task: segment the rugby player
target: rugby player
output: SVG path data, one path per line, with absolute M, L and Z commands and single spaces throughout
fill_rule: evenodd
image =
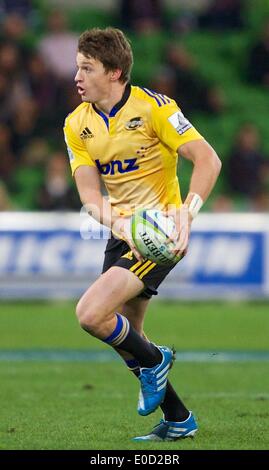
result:
M 95 28 L 84 32 L 78 41 L 76 84 L 82 103 L 66 118 L 64 132 L 72 171 L 82 203 L 94 218 L 111 229 L 112 234 L 106 247 L 102 274 L 88 289 L 78 302 L 76 311 L 81 327 L 95 337 L 113 347 L 121 356 L 140 381 L 138 413 L 143 416 L 150 414 L 160 406 L 163 412 L 163 419 L 148 435 L 135 437 L 134 440 L 173 440 L 194 435 L 197 430 L 197 424 L 193 414 L 183 403 L 168 380 L 168 374 L 174 358 L 173 351 L 169 347 L 156 345 L 148 340 L 143 331 L 144 317 L 151 298 L 174 265 L 164 267 L 142 257 L 134 246 L 130 237 L 130 215 L 138 208 L 158 208 L 170 214 L 172 208 L 178 232 L 173 250 L 175 254 L 182 255 L 186 252 L 192 221 L 213 189 L 221 167 L 220 160 L 213 149 L 185 117 L 173 99 L 146 88 L 131 85 L 130 76 L 133 60 L 132 50 L 128 40 L 121 30 L 109 27 L 104 29 Z M 182 204 L 177 173 L 178 156 L 191 160 L 193 166 L 188 195 Z M 106 187 L 109 198 L 103 197 L 101 189 L 101 180 Z

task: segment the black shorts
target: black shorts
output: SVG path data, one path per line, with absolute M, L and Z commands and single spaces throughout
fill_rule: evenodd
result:
M 138 276 L 138 278 L 142 280 L 145 286 L 144 291 L 137 297 L 142 297 L 150 299 L 152 295 L 158 295 L 157 289 L 161 283 L 172 269 L 174 268 L 175 264 L 167 266 L 158 265 L 149 260 L 142 262 L 138 261 L 130 249 L 129 245 L 122 240 L 116 239 L 113 235 L 108 241 L 105 252 L 105 257 L 103 265 L 102 273 L 106 272 L 111 266 L 118 266 L 129 270 Z

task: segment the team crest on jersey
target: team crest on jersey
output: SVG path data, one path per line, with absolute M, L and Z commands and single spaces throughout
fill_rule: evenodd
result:
M 142 126 L 143 124 L 144 123 L 142 118 L 140 117 L 136 117 L 131 119 L 125 124 L 125 129 L 129 130 L 133 130 L 137 129 L 137 128 Z

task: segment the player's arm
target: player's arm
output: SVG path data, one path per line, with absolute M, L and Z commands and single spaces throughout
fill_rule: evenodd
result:
M 77 168 L 74 174 L 74 177 L 80 198 L 83 205 L 91 216 L 96 220 L 107 227 L 111 228 L 117 217 L 113 210 L 111 205 L 107 199 L 102 195 L 100 177 L 98 170 L 95 166 L 90 166 L 82 165 Z
M 72 174 L 75 180 L 82 204 L 86 207 L 87 211 L 99 222 L 111 228 L 117 217 L 112 210 L 112 208 L 108 200 L 103 197 L 101 190 L 101 186 L 100 175 L 95 162 L 89 153 L 84 143 L 80 138 L 80 136 L 76 130 L 76 121 L 70 122 L 72 115 L 66 118 L 64 129 L 64 135 L 69 157 Z
M 221 162 L 214 149 L 203 139 L 200 140 L 190 141 L 180 146 L 178 150 L 179 155 L 191 161 L 193 165 L 193 169 L 188 194 L 184 202 L 184 203 L 175 215 L 177 228 L 179 235 L 175 247 L 172 251 L 176 254 L 182 253 L 187 249 L 188 242 L 192 219 L 196 216 L 211 192 L 215 184 L 221 169 Z
M 130 235 L 130 218 L 126 218 L 120 217 L 112 207 L 109 201 L 103 195 L 101 191 L 100 176 L 97 168 L 93 166 L 82 165 L 77 168 L 74 174 L 76 184 L 82 204 L 93 218 L 102 224 L 110 228 L 114 234 L 125 240 L 129 245 L 138 260 L 144 260 L 133 244 Z
M 193 165 L 193 169 L 189 188 L 189 192 L 184 202 L 188 207 L 192 206 L 190 202 L 194 200 L 194 195 L 198 195 L 201 199 L 201 203 L 205 202 L 212 190 L 215 184 L 221 169 L 221 161 L 213 148 L 203 139 L 199 140 L 191 141 L 180 146 L 178 150 L 179 155 L 191 161 Z M 190 213 L 194 219 L 196 212 L 195 207 L 191 207 Z
M 174 236 L 176 247 L 172 250 L 177 254 L 183 253 L 187 247 L 191 222 L 210 193 L 215 183 L 221 167 L 221 163 L 216 153 L 212 148 L 197 131 L 183 114 L 174 101 L 170 102 L 172 103 L 160 107 L 156 106 L 152 111 L 152 118 L 153 128 L 158 137 L 175 152 L 179 155 L 192 161 L 193 165 L 193 170 L 190 185 L 189 192 L 185 201 L 179 210 L 172 210 L 172 214 L 175 219 L 177 231 Z

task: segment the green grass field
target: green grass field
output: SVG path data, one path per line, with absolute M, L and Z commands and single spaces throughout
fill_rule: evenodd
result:
M 63 360 L 46 360 L 41 353 L 50 350 L 73 351 L 109 350 L 108 346 L 89 336 L 78 327 L 74 312 L 74 303 L 68 302 L 38 303 L 0 303 L 0 365 L 1 389 L 0 449 L 169 449 L 173 450 L 192 449 L 268 449 L 269 393 L 268 356 L 265 361 L 263 354 L 269 351 L 269 303 L 187 303 L 154 301 L 150 308 L 146 324 L 146 332 L 156 343 L 174 345 L 178 351 L 209 351 L 208 360 L 199 362 L 176 362 L 170 374 L 171 381 L 189 408 L 193 410 L 198 420 L 199 430 L 195 438 L 171 443 L 137 443 L 130 441 L 133 436 L 145 433 L 161 418 L 159 411 L 147 417 L 140 417 L 136 411 L 139 383 L 120 361 L 101 362 L 72 359 L 72 354 Z M 261 352 L 261 359 L 245 361 L 236 360 L 220 362 L 216 360 L 220 351 Z M 27 352 L 29 359 L 23 359 L 22 352 Z M 36 356 L 37 350 L 41 356 Z

